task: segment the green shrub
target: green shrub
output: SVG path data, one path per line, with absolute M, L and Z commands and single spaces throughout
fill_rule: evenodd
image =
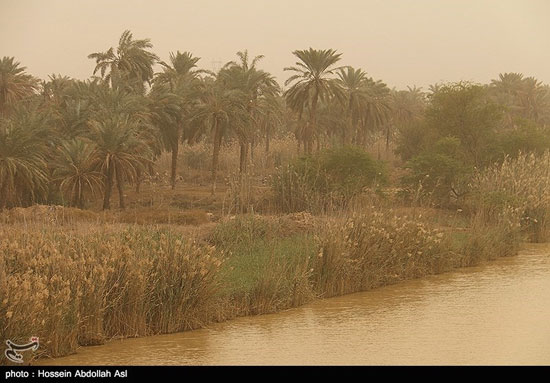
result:
M 325 212 L 331 208 L 341 208 L 346 206 L 352 198 L 358 195 L 366 189 L 379 187 L 387 183 L 387 176 L 384 164 L 374 160 L 361 148 L 348 146 L 341 148 L 323 151 L 314 155 L 299 158 L 281 169 L 273 179 L 272 185 L 277 203 L 281 209 L 286 212 L 302 211 Z
M 460 147 L 460 142 L 457 138 L 451 137 L 446 137 L 437 141 L 433 147 L 412 158 L 407 162 L 407 166 L 409 173 L 402 178 L 402 182 L 408 189 L 410 195 L 419 190 L 418 197 L 422 198 L 425 203 L 438 206 L 447 206 L 461 198 L 465 193 L 467 189 L 466 185 L 469 177 L 473 170 L 473 167 L 468 165 L 462 158 L 463 156 Z

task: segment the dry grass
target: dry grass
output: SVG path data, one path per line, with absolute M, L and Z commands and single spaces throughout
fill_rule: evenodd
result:
M 0 229 L 0 296 L 2 303 L 0 314 L 2 321 L 0 338 L 17 341 L 28 338 L 29 334 L 41 337 L 41 355 L 60 356 L 74 352 L 78 345 L 96 344 L 113 337 L 141 336 L 185 330 L 201 326 L 206 322 L 216 287 L 216 273 L 222 263 L 212 247 L 205 244 L 200 245 L 176 232 L 166 229 L 116 226 L 87 232 L 73 232 L 53 227 L 5 226 Z
M 436 227 L 425 217 L 368 208 L 356 214 L 317 218 L 305 212 L 282 216 L 264 216 L 244 215 L 225 218 L 218 224 L 203 225 L 192 230 L 187 226 L 151 226 L 84 223 L 80 225 L 25 223 L 5 224 L 0 229 L 0 317 L 2 321 L 0 337 L 19 341 L 36 334 L 41 340 L 40 356 L 60 356 L 74 352 L 77 346 L 102 343 L 105 339 L 167 333 L 201 327 L 211 321 L 220 321 L 242 315 L 269 313 L 303 304 L 320 296 L 330 296 L 365 290 L 406 279 L 447 271 L 455 267 L 472 265 L 493 257 L 514 254 L 519 240 L 512 226 L 488 226 L 481 220 L 474 220 L 466 230 L 455 231 Z
M 505 220 L 512 224 L 521 226 L 532 242 L 542 242 L 550 238 L 550 152 L 547 151 L 544 155 L 540 156 L 520 154 L 516 159 L 506 158 L 502 164 L 498 164 L 478 173 L 472 182 L 474 191 L 470 203 L 472 209 L 484 215 L 486 219 L 492 221 Z

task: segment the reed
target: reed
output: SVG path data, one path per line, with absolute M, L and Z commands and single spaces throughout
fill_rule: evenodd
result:
M 456 267 L 469 266 L 495 257 L 515 254 L 520 239 L 518 226 L 503 221 L 490 223 L 480 215 L 473 215 L 471 220 L 446 218 L 439 221 L 421 214 L 368 207 L 354 213 L 343 213 L 338 216 L 315 217 L 307 213 L 276 216 L 241 215 L 224 219 L 208 232 L 200 235 L 182 231 L 175 226 L 168 227 L 118 224 L 86 224 L 70 227 L 65 224 L 7 224 L 0 227 L 0 337 L 22 342 L 32 335 L 41 337 L 41 348 L 33 357 L 55 357 L 73 353 L 79 345 L 100 344 L 111 338 L 143 336 L 181 331 L 202 327 L 210 322 L 226 320 L 237 316 L 270 313 L 304 304 L 314 299 L 366 290 L 404 280 L 447 271 Z M 467 227 L 442 226 L 443 222 L 456 222 Z

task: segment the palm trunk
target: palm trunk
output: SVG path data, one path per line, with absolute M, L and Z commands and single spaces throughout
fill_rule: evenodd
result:
M 269 152 L 270 146 L 270 124 L 268 123 L 266 123 L 266 135 L 265 146 L 265 150 L 266 156 Z
M 82 190 L 80 190 L 79 193 L 78 199 L 77 206 L 79 209 L 84 209 L 84 194 Z
M 115 173 L 116 173 L 116 178 L 118 191 L 119 197 L 119 208 L 121 209 L 125 209 L 124 195 L 123 188 L 123 180 L 122 173 L 121 173 L 118 168 Z
M 215 195 L 217 170 L 219 158 L 219 154 L 221 147 L 221 142 L 222 138 L 221 133 L 218 129 L 217 120 L 214 123 L 214 143 L 213 147 L 212 168 L 212 187 L 211 194 Z
M 177 163 L 179 148 L 179 136 L 176 141 L 172 143 L 172 148 L 171 169 L 171 182 L 172 190 L 176 189 L 175 188 L 176 180 Z
M 307 143 L 307 150 L 306 154 L 311 155 L 312 153 L 314 137 L 316 133 L 316 113 L 318 98 L 318 92 L 317 89 L 313 98 L 311 107 L 310 116 L 310 125 L 308 128 L 308 133 L 306 137 Z
M 390 126 L 388 123 L 386 130 L 386 154 L 388 154 L 389 150 L 390 136 L 391 132 L 390 130 Z
M 349 144 L 350 143 L 350 139 L 353 134 L 353 124 L 352 103 L 350 98 L 347 114 L 348 112 L 348 117 L 346 126 L 344 127 L 343 140 L 343 146 L 345 146 Z
M 70 201 L 70 206 L 73 207 L 78 207 L 79 203 L 79 188 L 76 188 L 78 189 L 74 191 L 71 202 Z
M 7 201 L 7 174 L 4 178 L 4 180 L 2 180 L 2 182 L 0 186 L 0 211 L 4 209 L 6 207 Z
M 111 163 L 107 170 L 107 174 L 105 175 L 106 179 L 104 197 L 103 206 L 103 210 L 110 210 L 110 201 L 112 189 L 113 179 L 113 166 Z

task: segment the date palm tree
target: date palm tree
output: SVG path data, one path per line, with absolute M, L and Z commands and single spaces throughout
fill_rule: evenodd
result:
M 90 54 L 88 58 L 96 60 L 96 66 L 93 73 L 95 75 L 98 71 L 102 78 L 114 88 L 126 84 L 135 90 L 144 91 L 143 87 L 144 83 L 151 83 L 154 74 L 153 67 L 158 60 L 158 56 L 149 51 L 153 46 L 149 39 L 143 39 L 135 40 L 132 34 L 129 30 L 125 30 L 120 37 L 118 46 L 116 50 L 112 47 L 105 52 L 98 52 Z
M 29 74 L 25 73 L 26 67 L 21 67 L 19 62 L 16 62 L 14 57 L 3 57 L 0 61 L 0 118 L 7 115 L 10 108 L 12 106 L 18 101 L 26 98 L 34 94 L 39 89 L 39 81 Z
M 52 163 L 53 172 L 52 173 L 54 182 L 58 183 L 60 188 L 69 200 L 70 205 L 83 209 L 85 193 L 89 193 L 93 196 L 100 192 L 103 186 L 103 176 L 97 169 L 97 155 L 95 145 L 91 142 L 82 138 L 78 138 L 66 141 L 63 141 L 57 150 L 56 154 Z
M 356 134 L 357 124 L 360 119 L 361 113 L 366 107 L 368 95 L 365 85 L 368 79 L 367 74 L 360 68 L 356 69 L 352 67 L 341 68 L 337 73 L 338 77 L 338 82 L 343 91 L 343 96 L 340 100 L 344 106 L 346 115 L 347 125 L 343 130 L 342 135 L 342 140 L 344 144 L 348 144 L 353 136 Z
M 320 50 L 310 48 L 307 50 L 297 50 L 292 53 L 301 61 L 296 62 L 295 66 L 284 68 L 285 71 L 295 72 L 295 74 L 288 78 L 285 83 L 285 86 L 293 84 L 285 93 L 287 103 L 291 109 L 298 111 L 300 115 L 306 110 L 309 112 L 309 120 L 304 130 L 304 138 L 305 150 L 307 154 L 311 154 L 314 136 L 317 132 L 316 122 L 317 116 L 317 109 L 319 101 L 327 101 L 329 97 L 336 95 L 341 93 L 341 88 L 332 76 L 342 67 L 337 68 L 333 66 L 340 60 L 341 55 L 332 49 Z
M 196 108 L 191 122 L 210 130 L 213 142 L 212 165 L 212 187 L 211 191 L 212 195 L 215 194 L 218 163 L 223 138 L 231 129 L 236 134 L 240 141 L 245 139 L 243 136 L 249 123 L 249 114 L 247 108 L 247 97 L 241 90 L 229 90 L 219 80 L 207 79 L 205 82 L 205 88 L 201 98 L 201 102 Z
M 156 102 L 156 123 L 160 130 L 165 147 L 171 152 L 171 187 L 175 190 L 177 167 L 177 162 L 180 142 L 184 135 L 184 131 L 189 121 L 192 104 L 197 102 L 201 84 L 199 75 L 207 71 L 197 69 L 197 62 L 201 59 L 188 52 L 182 52 L 170 53 L 170 63 L 161 62 L 164 71 L 155 75 L 154 85 L 152 95 Z
M 379 132 L 385 127 L 386 138 L 388 139 L 390 133 L 388 123 L 390 118 L 392 107 L 390 94 L 390 90 L 384 82 L 368 78 L 363 85 L 364 91 L 366 95 L 365 107 L 362 114 L 359 135 L 358 143 L 364 145 L 368 133 Z
M 46 194 L 48 182 L 47 162 L 49 147 L 49 118 L 48 114 L 40 111 L 36 105 L 28 105 L 24 107 L 18 106 L 13 109 L 9 119 L 0 117 L 0 209 L 10 206 L 31 203 L 35 201 Z
M 426 100 L 425 95 L 421 90 L 415 86 L 413 87 L 407 87 L 407 90 L 393 90 L 391 93 L 391 113 L 390 120 L 386 125 L 386 147 L 388 149 L 390 137 L 392 134 L 389 129 L 398 130 L 409 124 L 419 120 L 424 114 L 426 107 Z
M 151 150 L 141 135 L 138 123 L 125 114 L 119 114 L 90 121 L 90 137 L 96 146 L 95 157 L 99 171 L 103 174 L 105 186 L 104 193 L 103 209 L 110 209 L 110 201 L 112 190 L 115 180 L 118 188 L 119 196 L 119 205 L 120 209 L 125 209 L 123 180 L 134 180 L 138 169 L 143 167 L 151 159 Z
M 238 62 L 232 61 L 227 63 L 218 74 L 218 79 L 229 89 L 241 91 L 246 98 L 246 108 L 249 114 L 248 125 L 239 135 L 240 139 L 240 164 L 239 169 L 241 174 L 245 173 L 247 165 L 249 149 L 253 144 L 254 137 L 256 133 L 256 126 L 259 122 L 260 109 L 261 105 L 260 100 L 269 95 L 274 95 L 278 93 L 278 86 L 273 76 L 267 72 L 257 68 L 256 64 L 265 56 L 261 55 L 256 56 L 249 62 L 248 50 L 237 52 Z

